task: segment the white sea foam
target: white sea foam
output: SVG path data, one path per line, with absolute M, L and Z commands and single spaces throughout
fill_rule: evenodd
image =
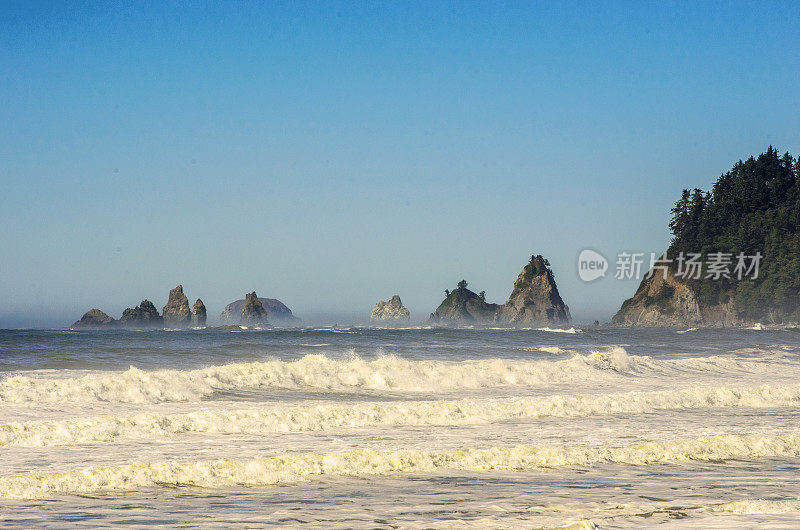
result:
M 571 334 L 580 333 L 582 330 L 574 328 L 563 329 L 561 328 L 555 328 L 545 327 L 543 328 L 539 328 L 536 330 L 540 331 L 558 333 L 566 333 Z
M 242 433 L 257 434 L 308 431 L 322 431 L 343 428 L 378 426 L 441 425 L 453 426 L 545 417 L 580 417 L 608 414 L 638 414 L 666 410 L 683 410 L 713 407 L 796 407 L 800 402 L 800 384 L 784 386 L 765 386 L 745 388 L 705 387 L 666 391 L 547 396 L 537 399 L 515 398 L 494 398 L 422 401 L 334 403 L 328 402 L 311 405 L 292 406 L 282 405 L 230 410 L 200 410 L 183 414 L 146 413 L 124 416 L 107 415 L 56 421 L 27 421 L 0 425 L 0 446 L 45 446 L 114 441 L 121 438 L 149 439 L 192 432 L 203 433 Z
M 647 356 L 631 356 L 621 347 L 613 347 L 561 360 L 491 359 L 456 361 L 411 360 L 389 355 L 381 355 L 371 361 L 354 356 L 343 359 L 333 359 L 321 354 L 309 354 L 296 361 L 273 360 L 215 366 L 186 371 L 172 370 L 145 371 L 132 367 L 123 372 L 105 372 L 76 377 L 40 377 L 29 375 L 15 375 L 0 381 L 0 402 L 35 403 L 104 401 L 109 402 L 150 403 L 177 401 L 196 401 L 221 390 L 272 388 L 288 389 L 357 390 L 411 392 L 438 392 L 499 387 L 534 387 L 556 383 L 583 384 L 595 383 L 599 380 L 631 375 L 697 372 L 710 373 L 738 372 L 749 373 L 773 373 L 775 367 L 769 363 L 716 356 L 667 360 L 656 360 Z
M 108 490 L 134 490 L 166 485 L 217 488 L 240 486 L 263 486 L 298 483 L 315 476 L 368 476 L 398 473 L 433 473 L 443 470 L 487 472 L 498 471 L 519 471 L 566 466 L 590 466 L 598 464 L 622 464 L 643 466 L 667 462 L 750 460 L 777 457 L 800 457 L 800 438 L 795 434 L 772 436 L 754 436 L 726 435 L 678 440 L 641 443 L 627 446 L 525 446 L 478 448 L 459 451 L 440 452 L 405 450 L 387 452 L 367 449 L 336 453 L 293 455 L 243 461 L 228 460 L 179 462 L 139 463 L 110 467 L 94 466 L 79 470 L 33 475 L 13 475 L 0 477 L 0 498 L 34 498 L 66 493 L 85 493 Z
M 800 501 L 796 500 L 774 500 L 758 499 L 756 500 L 744 500 L 725 503 L 708 508 L 712 512 L 719 512 L 742 515 L 769 514 L 780 514 L 800 511 Z

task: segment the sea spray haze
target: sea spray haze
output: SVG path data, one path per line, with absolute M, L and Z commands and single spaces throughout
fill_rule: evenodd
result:
M 800 334 L 795 330 L 640 330 L 605 328 L 539 329 L 448 329 L 371 327 L 256 330 L 104 331 L 0 331 L 0 445 L 5 456 L 0 466 L 0 502 L 4 524 L 66 524 L 80 511 L 94 523 L 112 524 L 122 512 L 144 523 L 224 525 L 247 519 L 250 524 L 285 524 L 286 508 L 301 503 L 293 517 L 302 522 L 339 526 L 375 524 L 375 513 L 390 524 L 429 526 L 470 523 L 479 526 L 548 527 L 578 521 L 590 525 L 632 527 L 680 518 L 696 526 L 758 525 L 791 526 L 800 514 L 797 468 L 800 457 Z M 338 502 L 344 496 L 359 495 L 359 504 Z M 228 500 L 212 508 L 211 498 Z

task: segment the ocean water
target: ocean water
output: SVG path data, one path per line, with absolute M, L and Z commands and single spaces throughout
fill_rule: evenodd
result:
M 230 331 L 124 331 L 0 330 L 0 525 L 5 527 L 171 525 L 187 527 L 264 526 L 450 528 L 595 528 L 770 526 L 796 529 L 800 521 L 800 330 L 638 330 L 620 329 L 524 330 L 313 328 L 296 330 Z

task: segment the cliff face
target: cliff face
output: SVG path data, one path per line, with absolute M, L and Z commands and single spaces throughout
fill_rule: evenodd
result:
M 612 319 L 613 324 L 624 326 L 661 326 L 668 327 L 691 326 L 733 326 L 743 324 L 735 311 L 732 299 L 712 305 L 703 304 L 694 287 L 676 277 L 670 273 L 665 278 L 663 272 L 659 271 L 651 277 L 643 279 L 634 296 L 624 302 Z
M 502 306 L 497 319 L 499 323 L 516 325 L 551 324 L 567 324 L 571 319 L 569 310 L 563 301 L 559 293 L 551 270 L 547 261 L 541 256 L 534 256 L 518 276 L 508 301 Z
M 380 301 L 373 308 L 370 319 L 373 322 L 392 322 L 407 323 L 410 319 L 410 311 L 403 305 L 399 296 L 395 294 L 388 302 Z
M 490 324 L 508 326 L 551 325 L 560 325 L 568 323 L 571 319 L 568 307 L 564 303 L 559 293 L 548 261 L 540 255 L 532 256 L 530 261 L 518 276 L 511 295 L 506 303 L 501 305 L 486 302 L 483 292 L 479 295 L 467 289 L 467 283 L 462 280 L 453 292 L 447 292 L 447 297 L 430 317 L 428 322 L 435 325 L 486 325 Z
M 163 308 L 163 318 L 166 326 L 184 327 L 189 325 L 191 318 L 191 312 L 188 300 L 183 291 L 182 285 L 178 285 L 174 289 L 170 290 L 167 304 Z
M 263 298 L 258 298 L 267 313 L 269 319 L 272 324 L 288 325 L 300 323 L 300 319 L 294 316 L 289 308 L 277 299 Z M 220 316 L 221 322 L 225 324 L 238 324 L 240 320 L 242 308 L 245 302 L 245 299 L 239 299 L 227 305 Z

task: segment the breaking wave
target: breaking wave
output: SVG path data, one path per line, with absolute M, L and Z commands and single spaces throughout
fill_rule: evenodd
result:
M 67 493 L 85 493 L 108 490 L 136 490 L 161 486 L 190 486 L 212 488 L 290 484 L 306 481 L 315 476 L 370 476 L 397 473 L 431 473 L 443 470 L 488 472 L 497 470 L 520 471 L 567 466 L 589 466 L 606 463 L 643 466 L 667 462 L 746 460 L 800 456 L 800 437 L 793 435 L 755 436 L 726 435 L 660 442 L 649 442 L 626 446 L 546 446 L 524 445 L 512 447 L 496 447 L 444 452 L 409 450 L 387 452 L 367 449 L 327 454 L 290 455 L 244 461 L 227 460 L 183 462 L 138 463 L 109 467 L 93 466 L 80 470 L 34 475 L 14 475 L 0 477 L 0 498 L 35 498 Z
M 133 367 L 123 372 L 105 372 L 76 377 L 40 377 L 28 375 L 15 375 L 0 381 L 0 402 L 37 403 L 102 401 L 107 402 L 151 403 L 199 400 L 217 391 L 266 388 L 350 391 L 355 390 L 410 392 L 440 392 L 497 387 L 536 387 L 555 383 L 586 384 L 596 383 L 598 379 L 653 374 L 696 372 L 769 372 L 775 367 L 768 363 L 717 356 L 670 360 L 656 360 L 647 356 L 631 356 L 621 347 L 614 347 L 560 360 L 491 359 L 459 361 L 412 360 L 383 354 L 370 361 L 354 355 L 344 359 L 333 359 L 321 354 L 309 354 L 295 361 L 274 360 L 231 364 L 185 371 L 173 370 L 146 371 Z
M 495 398 L 425 401 L 334 403 L 289 406 L 283 405 L 231 410 L 204 410 L 180 414 L 145 413 L 126 416 L 110 415 L 55 421 L 29 421 L 0 425 L 0 446 L 21 446 L 32 447 L 112 441 L 122 438 L 149 438 L 187 433 L 243 433 L 252 434 L 331 430 L 341 428 L 380 426 L 458 425 L 481 424 L 525 418 L 558 417 L 582 417 L 607 414 L 639 414 L 663 410 L 694 409 L 713 407 L 746 407 L 757 408 L 797 406 L 800 402 L 800 384 L 784 386 L 765 386 L 737 389 L 722 387 L 711 387 L 666 391 L 571 395 L 553 395 L 535 399 L 519 398 Z

